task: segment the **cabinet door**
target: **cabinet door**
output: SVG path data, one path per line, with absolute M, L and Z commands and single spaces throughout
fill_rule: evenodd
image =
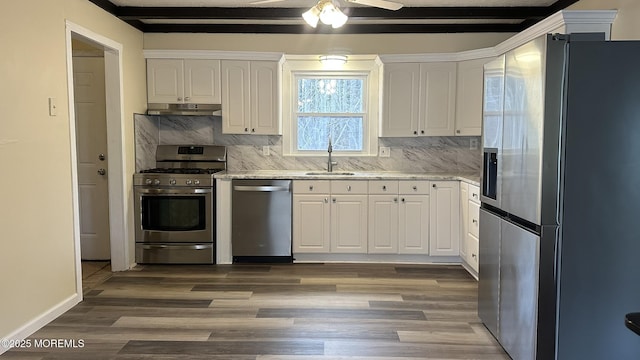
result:
M 415 63 L 384 64 L 383 107 L 381 130 L 380 136 L 387 137 L 405 137 L 418 135 L 417 125 L 419 112 L 420 65 Z
M 455 135 L 460 136 L 481 136 L 482 118 L 483 80 L 483 70 L 484 64 L 490 59 L 477 59 L 475 60 L 463 61 L 458 63 L 457 75 Z
M 398 250 L 398 195 L 369 195 L 369 226 L 368 249 L 368 253 L 387 254 L 396 254 Z
M 420 122 L 420 135 L 433 136 L 454 136 L 455 108 L 456 84 L 456 62 L 443 62 L 441 63 L 426 63 L 420 65 Z
M 455 181 L 437 181 L 431 182 L 432 186 L 430 194 L 430 255 L 435 256 L 455 256 L 459 255 L 459 238 L 460 234 L 459 213 L 459 182 Z
M 467 251 L 466 240 L 466 236 L 468 232 L 468 227 L 469 215 L 468 211 L 469 207 L 468 190 L 468 184 L 462 181 L 460 184 L 460 246 L 459 253 L 462 259 L 466 261 Z
M 250 86 L 250 66 L 249 61 L 230 61 L 225 60 L 221 62 L 222 86 L 222 120 L 223 124 L 222 129 L 223 133 L 230 134 L 250 134 L 250 94 L 249 90 Z
M 368 248 L 367 235 L 368 199 L 368 195 L 336 195 L 332 196 L 331 211 L 331 252 L 336 253 L 366 253 Z
M 322 195 L 293 195 L 293 225 L 293 253 L 328 253 L 330 250 L 330 223 L 331 219 L 330 215 L 329 194 Z
M 221 90 L 220 67 L 220 60 L 192 59 L 184 60 L 184 83 L 185 81 L 184 101 L 188 103 L 213 104 L 221 104 Z
M 479 211 L 480 205 L 477 203 L 472 201 L 468 201 L 469 212 L 468 223 L 468 229 L 469 233 L 476 237 L 480 236 L 479 235 Z
M 147 94 L 149 103 L 182 103 L 184 95 L 184 77 L 183 60 L 177 59 L 147 59 Z
M 399 224 L 398 253 L 403 254 L 421 254 L 425 255 L 429 254 L 429 217 L 430 208 L 429 201 L 429 195 L 400 195 L 399 214 Z
M 250 81 L 251 101 L 251 133 L 260 134 L 279 135 L 281 132 L 279 114 L 278 68 L 279 64 L 277 62 L 263 61 L 252 61 L 250 65 L 251 83 Z

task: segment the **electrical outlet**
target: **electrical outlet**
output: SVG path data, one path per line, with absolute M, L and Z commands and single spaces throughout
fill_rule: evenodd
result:
M 270 156 L 270 150 L 269 146 L 263 146 L 262 151 L 263 155 L 266 156 Z
M 475 139 L 470 139 L 470 150 L 477 150 L 478 148 L 478 139 L 473 138 Z
M 379 157 L 390 157 L 390 147 L 380 147 L 379 150 Z

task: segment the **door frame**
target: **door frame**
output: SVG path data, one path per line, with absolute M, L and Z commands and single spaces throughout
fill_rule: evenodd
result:
M 122 52 L 124 48 L 121 44 L 67 20 L 66 23 L 67 81 L 69 108 L 70 154 L 71 176 L 72 182 L 74 255 L 76 266 L 76 292 L 82 298 L 82 278 L 80 242 L 79 193 L 77 159 L 75 101 L 73 85 L 73 66 L 72 37 L 79 36 L 87 39 L 104 48 L 107 137 L 107 155 L 109 159 L 107 174 L 109 181 L 108 187 L 109 195 L 109 219 L 112 271 L 121 271 L 129 269 L 130 259 L 129 249 L 127 245 L 128 233 L 128 222 L 126 218 L 127 198 L 125 173 L 125 157 L 123 93 Z

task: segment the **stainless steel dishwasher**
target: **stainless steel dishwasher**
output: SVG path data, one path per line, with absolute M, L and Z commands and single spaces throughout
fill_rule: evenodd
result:
M 232 181 L 232 254 L 234 263 L 247 262 L 276 262 L 283 263 L 292 262 L 292 203 L 291 180 L 269 180 L 237 179 Z

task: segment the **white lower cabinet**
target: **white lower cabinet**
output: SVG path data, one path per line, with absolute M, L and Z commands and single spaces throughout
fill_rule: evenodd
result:
M 460 235 L 459 214 L 459 198 L 460 194 L 459 185 L 459 181 L 431 181 L 430 202 L 430 234 L 429 251 L 431 256 L 459 256 Z
M 458 256 L 460 239 L 459 210 L 459 181 L 398 180 L 295 180 L 293 187 L 293 253 L 380 254 L 422 255 L 439 256 Z
M 367 253 L 367 220 L 368 212 L 367 181 L 317 180 L 294 181 L 293 192 L 293 253 Z
M 479 192 L 479 187 L 462 181 L 460 195 L 461 213 L 462 219 L 460 229 L 461 240 L 460 245 L 461 249 L 460 254 L 462 261 L 477 273 L 478 271 L 479 253 L 479 211 L 480 207 Z
M 399 234 L 398 229 L 399 223 L 398 218 L 399 211 L 398 194 L 391 195 L 369 195 L 369 227 L 368 252 L 374 254 L 398 254 L 398 238 Z

